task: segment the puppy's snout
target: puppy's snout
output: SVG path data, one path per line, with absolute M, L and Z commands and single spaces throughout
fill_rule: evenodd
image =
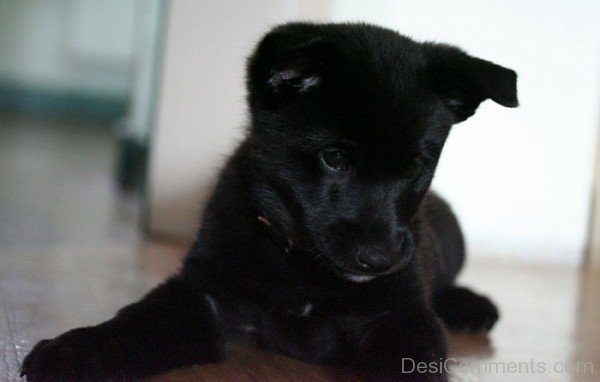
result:
M 357 256 L 357 260 L 361 269 L 367 272 L 372 272 L 379 273 L 387 271 L 391 268 L 392 264 L 390 257 L 383 254 L 377 253 L 362 252 Z
M 393 251 L 387 248 L 383 245 L 378 245 L 361 247 L 357 250 L 355 258 L 361 270 L 365 272 L 374 273 L 383 273 L 391 269 L 399 259 L 397 255 L 402 253 L 400 249 L 404 247 L 405 235 L 401 235 L 396 238 Z
M 337 263 L 347 270 L 351 270 L 360 274 L 367 274 L 376 275 L 386 273 L 403 265 L 409 258 L 407 248 L 410 236 L 406 228 L 393 224 L 387 224 L 384 219 L 372 220 L 367 224 L 363 218 L 363 225 L 351 220 L 343 220 L 330 227 L 328 238 L 330 242 L 335 244 L 333 255 L 337 257 Z

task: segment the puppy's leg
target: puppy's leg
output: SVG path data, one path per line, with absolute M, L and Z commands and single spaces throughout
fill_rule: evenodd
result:
M 129 380 L 153 374 L 173 368 L 198 363 L 214 362 L 222 357 L 222 341 L 211 298 L 193 290 L 179 277 L 174 277 L 152 291 L 141 300 L 120 310 L 114 318 L 96 326 L 75 329 L 53 339 L 39 342 L 25 359 L 20 372 L 31 382 L 44 381 L 64 381 Z
M 368 373 L 367 380 L 382 381 L 447 381 L 447 375 L 444 364 L 447 356 L 446 342 L 443 332 L 434 312 L 424 307 L 411 307 L 407 306 L 400 310 L 390 312 L 379 317 L 366 328 L 366 335 L 360 340 L 354 361 L 351 366 L 356 367 L 361 371 Z
M 447 327 L 452 330 L 471 332 L 488 332 L 494 325 L 499 317 L 499 313 L 496 307 L 487 297 L 479 295 L 464 287 L 460 287 L 453 286 L 440 291 L 435 298 L 434 303 L 434 308 Z

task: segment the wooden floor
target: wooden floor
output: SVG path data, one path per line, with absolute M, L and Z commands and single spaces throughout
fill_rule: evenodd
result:
M 73 327 L 93 324 L 108 318 L 121 306 L 133 301 L 178 268 L 185 247 L 145 240 L 138 230 L 139 198 L 134 195 L 120 195 L 115 189 L 112 178 L 115 162 L 115 143 L 105 127 L 63 122 L 44 122 L 5 117 L 0 119 L 0 381 L 18 380 L 19 364 L 36 341 L 54 336 Z M 450 334 L 451 356 L 461 362 L 453 367 L 452 380 L 460 381 L 600 381 L 600 274 L 569 269 L 512 264 L 478 262 L 469 265 L 461 278 L 464 284 L 473 285 L 493 298 L 500 306 L 502 319 L 489 338 Z M 222 364 L 191 367 L 155 377 L 151 381 L 326 381 L 351 379 L 341 371 L 313 366 L 248 347 L 233 347 L 230 359 Z

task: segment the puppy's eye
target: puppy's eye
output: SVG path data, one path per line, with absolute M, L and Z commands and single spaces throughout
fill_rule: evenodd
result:
M 342 150 L 334 148 L 330 149 L 326 149 L 321 152 L 321 156 L 322 160 L 326 166 L 333 170 L 338 171 L 347 171 L 350 167 L 350 162 L 348 154 Z

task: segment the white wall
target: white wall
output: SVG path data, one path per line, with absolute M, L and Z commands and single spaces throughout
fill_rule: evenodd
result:
M 133 52 L 133 35 L 136 10 L 136 0 L 0 0 L 0 84 L 5 85 L 16 86 L 28 89 L 50 89 L 122 97 L 127 96 L 130 65 Z
M 333 13 L 335 20 L 363 20 L 385 25 L 421 40 L 435 40 L 457 44 L 472 54 L 515 69 L 519 75 L 520 109 L 504 109 L 488 100 L 471 120 L 456 126 L 443 154 L 434 187 L 451 201 L 463 224 L 470 249 L 475 256 L 496 256 L 569 263 L 578 263 L 585 245 L 600 100 L 600 2 L 591 0 L 562 1 L 422 0 L 370 0 L 368 8 L 361 0 L 340 0 L 335 2 Z
M 457 44 L 473 54 L 517 70 L 519 74 L 520 109 L 506 109 L 489 102 L 484 103 L 475 117 L 456 127 L 444 152 L 434 187 L 451 201 L 464 226 L 470 250 L 474 256 L 495 256 L 576 264 L 581 258 L 585 238 L 600 97 L 600 3 L 596 1 L 553 2 L 549 1 L 386 0 L 341 0 L 329 2 L 303 1 L 268 1 L 244 2 L 229 0 L 199 2 L 178 0 L 171 3 L 156 133 L 154 139 L 150 177 L 150 227 L 153 232 L 192 237 L 198 222 L 199 210 L 210 183 L 220 164 L 239 136 L 245 119 L 243 72 L 244 59 L 260 35 L 272 24 L 298 17 L 372 22 L 387 26 L 419 39 L 435 40 Z
M 327 1 L 321 1 L 319 7 L 312 7 L 317 3 L 294 0 L 271 0 L 249 1 L 221 0 L 215 1 L 176 0 L 169 3 L 162 74 L 160 81 L 157 120 L 152 140 L 148 193 L 149 220 L 148 227 L 151 233 L 188 238 L 193 237 L 200 221 L 200 209 L 223 160 L 231 151 L 242 134 L 246 118 L 244 79 L 245 62 L 261 35 L 275 24 L 300 17 L 316 16 L 320 12 L 328 13 Z

